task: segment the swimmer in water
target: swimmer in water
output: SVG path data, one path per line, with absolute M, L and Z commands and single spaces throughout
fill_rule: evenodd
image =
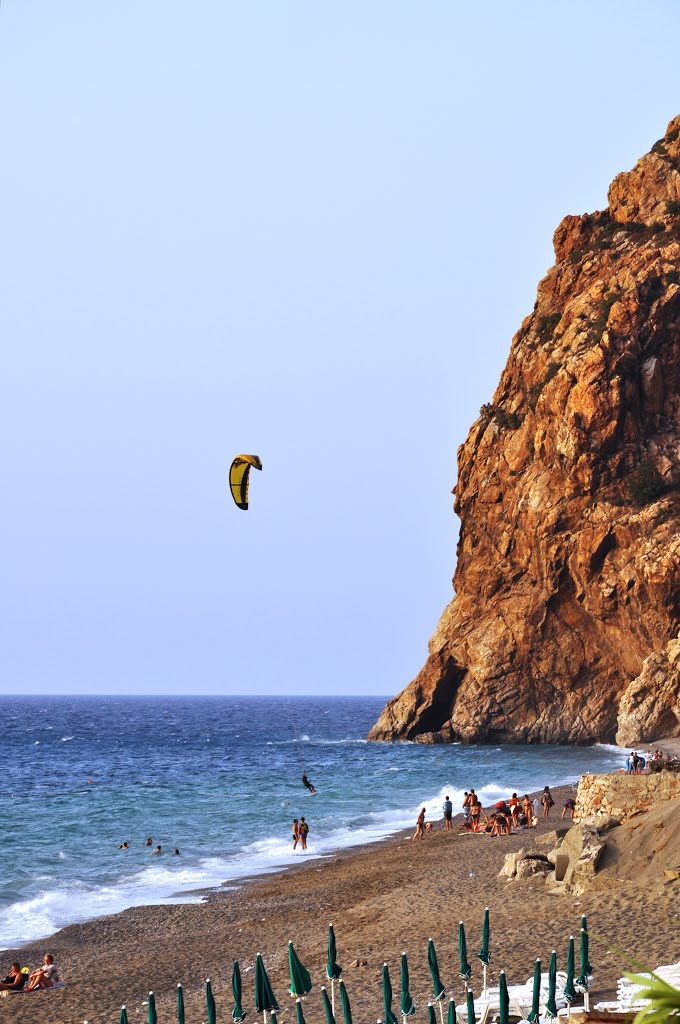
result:
M 149 847 L 153 845 L 153 837 L 149 836 L 146 841 L 145 846 Z
M 119 847 L 120 850 L 126 850 L 130 847 L 128 847 L 128 843 L 124 841 Z
M 173 856 L 180 856 L 180 852 L 179 849 L 175 848 L 174 848 L 173 852 Z
M 302 776 L 302 784 L 309 790 L 311 794 L 316 794 L 317 790 L 309 780 L 306 772 L 304 772 Z
M 157 845 L 155 849 L 152 852 L 153 855 L 160 855 L 162 852 L 161 845 Z

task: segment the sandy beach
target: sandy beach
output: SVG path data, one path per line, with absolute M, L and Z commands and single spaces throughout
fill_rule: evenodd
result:
M 205 1021 L 204 979 L 212 978 L 220 1020 L 231 1020 L 231 961 L 239 959 L 244 981 L 244 1005 L 250 1021 L 256 1019 L 252 999 L 252 965 L 257 951 L 262 953 L 281 1007 L 279 1022 L 294 1021 L 294 1002 L 288 994 L 287 941 L 292 938 L 303 963 L 311 970 L 315 988 L 304 1004 L 308 1024 L 322 1020 L 319 986 L 323 983 L 328 922 L 334 922 L 341 962 L 356 1021 L 370 1022 L 382 1017 L 380 974 L 384 959 L 389 962 L 396 992 L 401 950 L 409 952 L 412 990 L 420 1015 L 424 1013 L 431 987 L 426 958 L 427 938 L 435 940 L 443 980 L 457 1000 L 462 998 L 462 983 L 458 980 L 457 931 L 459 918 L 465 920 L 475 994 L 481 986 L 481 966 L 476 958 L 484 908 L 491 907 L 492 981 L 503 968 L 512 984 L 527 980 L 536 956 L 546 957 L 556 947 L 563 964 L 569 933 L 578 934 L 581 913 L 587 913 L 590 931 L 648 965 L 680 959 L 680 902 L 675 888 L 658 879 L 601 886 L 579 898 L 550 895 L 543 881 L 510 882 L 498 876 L 506 852 L 533 846 L 536 838 L 559 825 L 562 802 L 572 789 L 553 790 L 556 798 L 550 821 L 531 831 L 497 839 L 475 834 L 444 833 L 440 822 L 423 842 L 411 843 L 409 833 L 321 860 L 306 860 L 287 870 L 248 881 L 238 888 L 210 894 L 202 904 L 133 908 L 120 914 L 65 928 L 47 941 L 21 948 L 21 963 L 36 964 L 44 951 L 53 951 L 67 986 L 63 990 L 3 999 L 1 1018 L 23 1024 L 114 1021 L 123 1002 L 132 1020 L 146 1020 L 145 996 L 154 989 L 160 1022 L 175 1020 L 175 987 L 179 980 L 184 986 L 188 1021 Z M 595 968 L 594 999 L 607 997 L 626 966 L 620 956 L 591 939 L 591 959 Z M 350 969 L 354 959 L 366 959 L 367 966 Z

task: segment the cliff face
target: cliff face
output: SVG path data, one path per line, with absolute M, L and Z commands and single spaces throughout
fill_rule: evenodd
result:
M 624 744 L 680 733 L 680 238 L 680 116 L 670 123 L 666 134 L 631 171 L 617 176 L 609 189 L 608 209 L 590 215 L 565 217 L 554 234 L 556 262 L 539 285 L 536 305 L 517 333 L 492 403 L 484 407 L 458 452 L 459 474 L 454 508 L 461 520 L 453 599 L 444 612 L 429 645 L 430 656 L 420 673 L 385 709 L 369 736 L 374 739 L 552 742 L 618 741 Z

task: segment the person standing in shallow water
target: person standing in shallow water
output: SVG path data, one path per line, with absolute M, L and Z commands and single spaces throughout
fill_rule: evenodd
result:
M 446 831 L 451 831 L 452 827 L 452 803 L 450 800 L 448 795 L 446 795 L 443 807 L 444 826 Z
M 307 849 L 307 838 L 309 831 L 309 827 L 304 817 L 301 816 L 299 826 L 299 835 L 301 843 L 302 849 L 305 850 Z
M 295 850 L 300 839 L 299 824 L 298 820 L 296 817 L 293 822 L 292 828 L 293 850 Z

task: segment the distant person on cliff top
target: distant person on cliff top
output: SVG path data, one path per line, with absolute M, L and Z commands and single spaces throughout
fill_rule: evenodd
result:
M 423 807 L 417 818 L 416 829 L 412 839 L 413 842 L 420 840 L 424 837 L 425 829 L 425 820 L 426 808 Z
M 313 795 L 317 793 L 317 790 L 309 780 L 306 772 L 304 772 L 302 776 L 302 783 L 310 792 Z
M 568 798 L 565 802 L 561 816 L 562 819 L 564 819 L 566 814 L 569 814 L 570 819 L 573 820 L 575 806 L 575 802 L 572 798 Z
M 452 830 L 452 803 L 447 794 L 443 806 L 444 827 L 446 832 Z

